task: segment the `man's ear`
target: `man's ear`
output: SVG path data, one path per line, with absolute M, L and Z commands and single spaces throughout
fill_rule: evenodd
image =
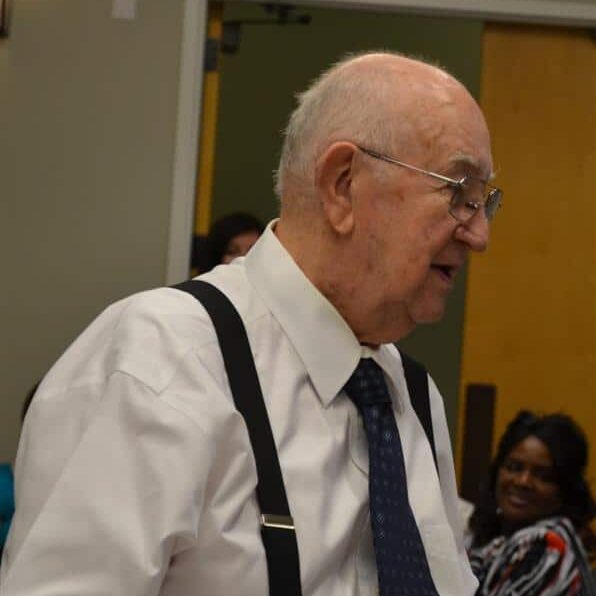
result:
M 352 143 L 344 142 L 336 142 L 329 146 L 317 161 L 315 173 L 315 187 L 330 226 L 339 234 L 347 234 L 352 231 L 354 223 L 352 193 L 353 161 L 357 148 Z

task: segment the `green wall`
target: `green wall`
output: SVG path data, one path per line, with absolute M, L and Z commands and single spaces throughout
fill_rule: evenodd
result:
M 239 51 L 236 55 L 222 54 L 220 62 L 221 83 L 216 153 L 213 218 L 235 210 L 248 210 L 266 221 L 277 214 L 277 202 L 272 191 L 272 172 L 276 169 L 280 148 L 280 133 L 294 105 L 294 95 L 305 87 L 323 69 L 349 52 L 388 49 L 415 55 L 440 63 L 459 79 L 477 96 L 480 82 L 482 23 L 470 20 L 422 17 L 351 10 L 299 8 L 297 14 L 309 13 L 313 19 L 309 25 L 243 25 Z M 462 276 L 451 300 L 448 314 L 440 324 L 418 329 L 402 343 L 406 350 L 426 364 L 443 392 L 452 436 L 455 431 L 464 299 L 464 280 Z M 225 6 L 224 21 L 271 18 L 259 5 L 230 3 Z

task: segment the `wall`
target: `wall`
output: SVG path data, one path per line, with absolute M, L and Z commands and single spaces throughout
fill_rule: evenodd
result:
M 12 459 L 20 426 L 19 413 L 25 394 L 80 331 L 105 305 L 123 295 L 165 283 L 166 263 L 175 142 L 183 0 L 140 0 L 134 22 L 111 19 L 112 0 L 19 0 L 12 3 L 11 37 L 0 41 L 0 231 L 3 286 L 0 294 L 1 364 L 0 387 L 0 461 Z
M 266 221 L 277 214 L 277 205 L 272 190 L 272 172 L 277 167 L 282 129 L 294 105 L 294 96 L 325 68 L 348 52 L 385 48 L 422 56 L 440 62 L 465 83 L 474 95 L 479 91 L 482 24 L 471 20 L 406 16 L 397 14 L 300 7 L 298 14 L 309 13 L 312 18 L 311 25 L 243 25 L 239 52 L 234 55 L 223 55 L 221 61 L 220 105 L 216 146 L 216 162 L 213 217 L 240 209 L 251 211 Z M 461 275 L 446 317 L 440 324 L 421 328 L 403 342 L 404 348 L 428 366 L 444 394 L 451 431 L 455 430 L 460 359 L 460 345 L 465 275 Z M 223 20 L 270 18 L 260 6 L 246 4 L 226 4 Z

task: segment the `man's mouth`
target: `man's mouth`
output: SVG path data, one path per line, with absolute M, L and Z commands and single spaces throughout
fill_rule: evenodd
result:
M 432 264 L 431 268 L 439 274 L 445 281 L 450 282 L 454 281 L 459 267 L 443 264 Z

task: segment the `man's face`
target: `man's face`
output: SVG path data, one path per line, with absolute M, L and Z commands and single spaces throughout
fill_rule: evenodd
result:
M 457 275 L 464 263 L 470 250 L 484 250 L 488 239 L 488 223 L 483 213 L 478 212 L 464 227 L 449 214 L 449 207 L 453 189 L 441 182 L 423 174 L 377 160 L 363 154 L 361 159 L 368 160 L 369 174 L 358 180 L 357 226 L 366 280 L 363 286 L 371 305 L 385 321 L 375 330 L 375 337 L 365 338 L 370 342 L 392 341 L 403 334 L 404 322 L 410 331 L 416 324 L 438 321 L 444 313 L 446 300 L 452 289 Z M 420 136 L 420 149 L 413 150 L 408 157 L 393 156 L 419 167 L 457 179 L 469 174 L 487 179 L 492 167 L 488 133 L 482 117 L 474 104 L 476 112 L 467 118 L 452 106 L 437 116 L 437 128 L 430 142 L 425 142 L 424 135 Z

